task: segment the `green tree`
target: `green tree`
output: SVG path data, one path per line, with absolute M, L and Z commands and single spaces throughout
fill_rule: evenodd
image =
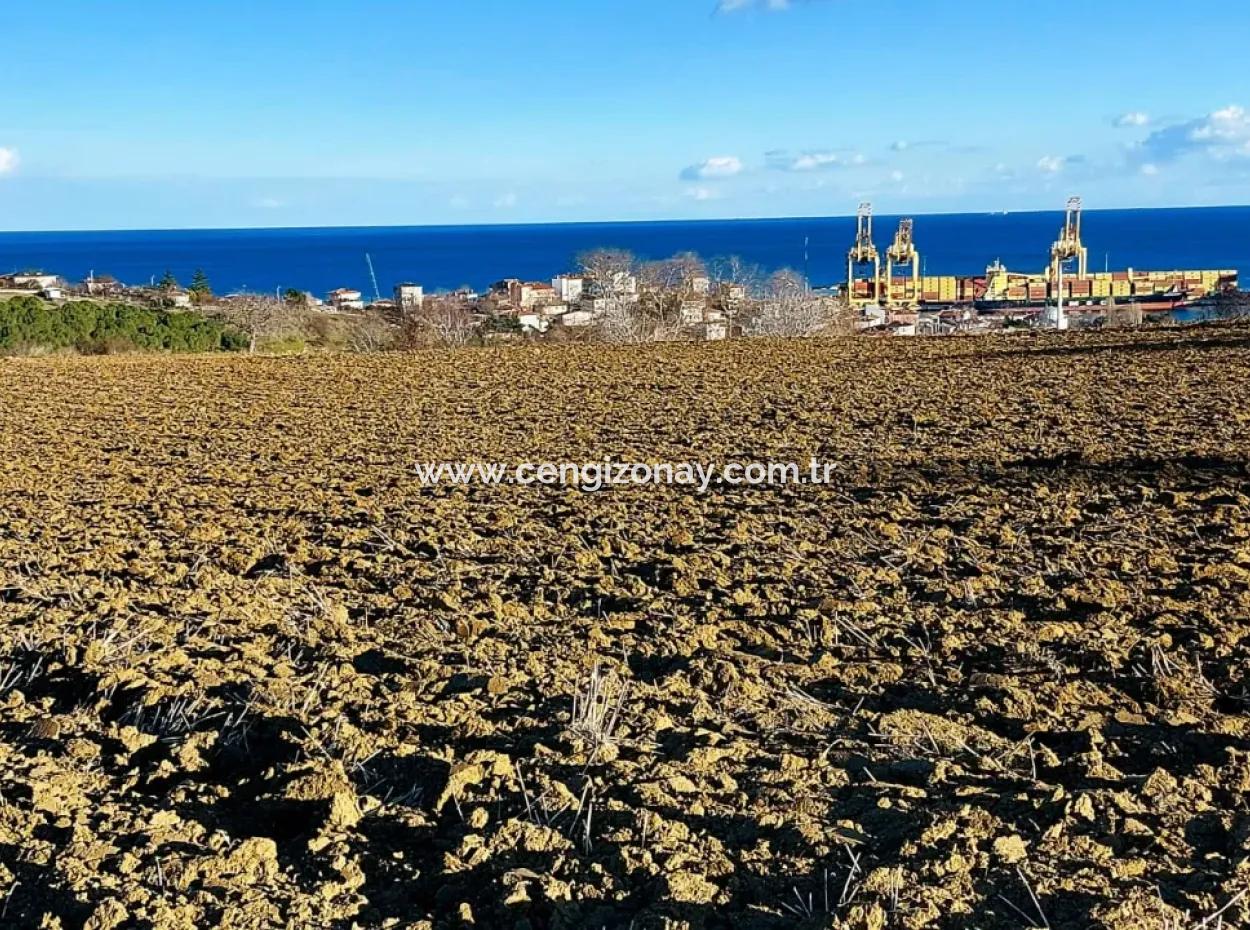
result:
M 284 302 L 293 306 L 302 307 L 306 306 L 308 301 L 308 294 L 295 288 L 287 288 L 283 294 L 283 298 Z
M 141 349 L 195 352 L 245 349 L 249 344 L 248 336 L 229 324 L 206 318 L 198 313 L 174 312 L 111 302 L 72 301 L 54 308 L 32 296 L 23 296 L 0 302 L 0 353 L 37 347 L 52 349 L 73 348 L 81 352 L 95 353 Z
M 171 270 L 167 269 L 157 285 L 162 291 L 172 291 L 178 289 L 179 285 Z
M 205 301 L 212 296 L 211 286 L 208 278 L 203 269 L 197 268 L 193 274 L 191 282 L 188 289 L 192 297 L 197 303 Z

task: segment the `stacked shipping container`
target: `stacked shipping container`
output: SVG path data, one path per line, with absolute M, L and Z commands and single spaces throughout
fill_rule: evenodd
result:
M 1121 272 L 1103 272 L 1083 277 L 1065 276 L 1062 293 L 1066 301 L 1101 302 L 1109 298 L 1198 299 L 1237 285 L 1238 275 L 1234 270 L 1136 271 L 1131 269 Z M 912 277 L 896 277 L 888 283 L 889 296 L 896 302 L 917 301 L 937 305 L 978 302 L 987 298 L 987 279 L 983 277 L 923 276 L 919 281 L 919 293 L 914 292 Z M 1055 299 L 1059 294 L 1045 276 L 1012 275 L 1010 284 L 994 295 L 1012 302 L 1038 304 Z M 870 279 L 855 279 L 852 295 L 859 300 L 871 299 L 876 292 Z

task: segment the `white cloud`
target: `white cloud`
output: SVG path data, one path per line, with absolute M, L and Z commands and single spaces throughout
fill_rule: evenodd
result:
M 272 197 L 263 197 L 254 201 L 254 206 L 263 209 L 277 209 L 286 205 L 282 200 Z
M 1137 156 L 1143 161 L 1157 164 L 1175 160 L 1191 153 L 1204 153 L 1217 160 L 1250 156 L 1250 112 L 1240 105 L 1231 105 L 1202 117 L 1160 128 L 1149 135 L 1136 149 Z
M 737 156 L 713 156 L 698 164 L 689 166 L 682 171 L 680 177 L 685 180 L 701 180 L 731 178 L 743 172 L 745 166 Z
M 1152 163 L 1146 163 L 1141 166 L 1141 174 L 1148 176 L 1156 176 L 1159 172 L 1158 166 Z
M 1234 105 L 1214 112 L 1205 120 L 1200 121 L 1191 130 L 1190 137 L 1194 142 L 1216 144 L 1226 144 L 1242 142 L 1250 140 L 1250 115 L 1243 107 Z
M 905 179 L 905 175 L 902 171 L 898 170 L 892 171 L 890 176 L 892 181 L 897 182 L 895 183 L 901 182 Z
M 1147 113 L 1140 111 L 1130 111 L 1122 114 L 1114 120 L 1114 125 L 1119 128 L 1135 128 L 1147 126 L 1150 122 L 1150 117 Z
M 716 13 L 731 13 L 753 8 L 757 8 L 776 12 L 790 9 L 794 5 L 793 0 L 719 0 L 716 9 Z
M 792 172 L 813 172 L 866 163 L 866 157 L 860 153 L 845 154 L 832 151 L 811 151 L 795 155 L 778 150 L 766 153 L 767 164 L 773 169 Z
M 458 194 L 452 196 L 449 201 L 449 206 L 455 209 L 460 210 L 467 209 L 471 204 L 468 198 L 463 195 Z
M 1037 168 L 1044 173 L 1051 174 L 1055 174 L 1061 172 L 1065 166 L 1067 160 L 1062 157 L 1058 156 L 1043 156 L 1037 163 Z
M 684 191 L 684 195 L 688 198 L 696 201 L 705 202 L 720 199 L 721 195 L 719 191 L 703 186 L 690 187 Z
M 790 163 L 788 170 L 799 171 L 811 171 L 839 165 L 843 163 L 843 159 L 838 154 L 825 152 L 804 153 L 796 158 Z
M 913 140 L 899 139 L 889 145 L 889 150 L 896 153 L 905 153 L 925 149 L 934 149 L 951 148 L 950 143 L 937 139 L 917 139 Z M 961 149 L 954 149 L 955 152 Z
M 495 199 L 493 204 L 496 209 L 510 209 L 515 207 L 518 202 L 518 198 L 515 193 L 509 192 Z
M 8 147 L 0 147 L 0 175 L 6 175 L 15 171 L 19 164 L 20 160 L 18 151 L 14 148 Z

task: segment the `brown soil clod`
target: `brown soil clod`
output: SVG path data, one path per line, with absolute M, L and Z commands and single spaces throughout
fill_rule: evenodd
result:
M 1250 904 L 1250 329 L 1224 326 L 974 340 L 756 342 L 621 348 L 574 346 L 342 358 L 130 358 L 7 360 L 0 371 L 0 926 L 29 930 L 526 927 L 711 928 L 1212 930 L 1246 925 Z M 416 462 L 809 461 L 835 464 L 821 486 L 564 489 L 514 485 L 421 487 Z

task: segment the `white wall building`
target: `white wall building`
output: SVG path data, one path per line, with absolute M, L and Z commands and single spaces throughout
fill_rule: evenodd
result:
M 360 290 L 341 288 L 330 292 L 327 296 L 327 302 L 331 308 L 338 311 L 363 310 L 364 304 Z
M 625 296 L 634 296 L 638 294 L 638 280 L 635 276 L 626 272 L 617 272 L 613 277 L 613 290 L 615 294 Z
M 549 328 L 551 324 L 551 320 L 540 313 L 523 313 L 518 315 L 517 319 L 524 333 L 545 333 Z
M 577 310 L 567 312 L 558 318 L 559 324 L 570 327 L 580 327 L 587 326 L 593 323 L 596 315 L 592 312 L 587 310 Z
M 707 318 L 707 305 L 705 299 L 685 299 L 680 303 L 679 317 L 682 325 L 690 326 L 704 323 Z
M 560 275 L 552 280 L 552 286 L 556 293 L 557 299 L 562 303 L 568 304 L 578 301 L 584 293 L 586 283 L 584 277 L 569 275 Z
M 541 282 L 530 282 L 512 281 L 509 285 L 509 299 L 512 306 L 518 309 L 527 310 L 543 306 L 562 302 L 553 287 Z
M 11 276 L 12 286 L 18 288 L 27 288 L 35 290 L 41 290 L 59 285 L 59 276 L 50 274 L 35 273 L 33 274 L 15 274 Z
M 425 297 L 423 287 L 412 283 L 402 283 L 394 287 L 393 294 L 395 307 L 402 313 L 407 313 L 413 311 L 419 311 L 423 306 Z

